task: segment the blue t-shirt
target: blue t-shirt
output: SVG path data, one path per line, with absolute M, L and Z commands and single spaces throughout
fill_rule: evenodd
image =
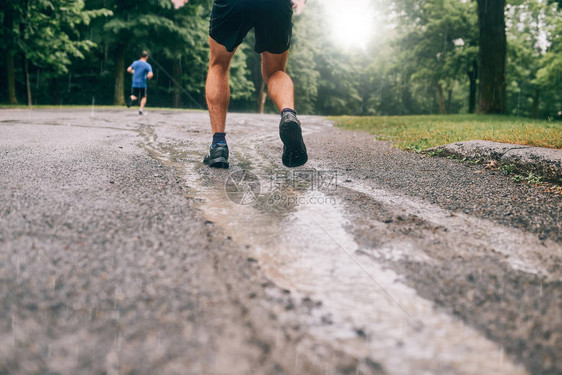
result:
M 148 72 L 152 72 L 152 68 L 150 64 L 141 60 L 137 60 L 132 63 L 130 67 L 134 70 L 132 83 L 132 87 L 141 88 L 146 88 L 146 76 Z

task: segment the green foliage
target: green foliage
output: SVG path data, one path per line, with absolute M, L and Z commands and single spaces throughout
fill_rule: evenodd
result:
M 410 9 L 399 18 L 402 31 L 397 39 L 400 46 L 400 56 L 397 62 L 404 73 L 409 75 L 412 83 L 436 89 L 441 111 L 446 111 L 443 91 L 451 91 L 456 87 L 459 80 L 463 79 L 467 64 L 471 63 L 476 53 L 474 46 L 476 37 L 475 29 L 476 25 L 476 15 L 474 3 L 454 0 L 426 0 L 417 3 L 417 12 L 409 8 L 410 2 L 406 1 L 399 3 L 404 8 Z
M 527 176 L 525 178 L 526 181 L 531 184 L 540 184 L 542 181 L 542 177 L 540 176 L 538 176 L 531 172 L 529 172 Z
M 96 45 L 91 40 L 81 39 L 77 27 L 81 25 L 87 25 L 94 18 L 105 15 L 109 15 L 112 13 L 106 9 L 84 10 L 84 2 L 80 0 L 37 0 L 35 1 L 13 2 L 5 1 L 0 9 L 0 19 L 4 25 L 0 27 L 0 38 L 8 43 L 2 45 L 5 50 L 22 53 L 25 59 L 34 65 L 58 74 L 66 73 L 73 58 L 84 59 L 84 54 Z
M 106 5 L 113 10 L 113 15 L 97 26 L 99 36 L 110 50 L 114 50 L 116 58 L 124 51 L 127 65 L 137 58 L 141 50 L 148 50 L 158 69 L 163 71 L 162 77 L 166 77 L 164 84 L 169 88 L 158 87 L 157 92 L 162 93 L 167 91 L 173 93 L 175 104 L 179 103 L 179 96 L 184 95 L 183 89 L 191 96 L 199 96 L 198 101 L 201 102 L 201 94 L 197 95 L 203 88 L 203 82 L 200 75 L 194 75 L 193 72 L 200 72 L 205 69 L 208 52 L 207 35 L 205 31 L 206 20 L 210 10 L 210 1 L 194 1 L 179 10 L 174 10 L 170 1 L 160 0 L 150 0 L 141 2 L 128 0 L 105 0 Z M 99 6 L 99 0 L 91 0 L 91 7 Z M 118 77 L 115 86 L 117 90 L 122 86 L 118 81 Z M 157 78 L 154 84 L 159 85 Z
M 317 100 L 317 108 L 320 114 L 335 115 L 347 113 L 356 113 L 360 105 L 361 99 L 357 91 L 358 75 L 353 63 L 347 62 L 342 54 L 332 50 L 332 54 L 324 54 L 317 56 L 318 71 L 320 75 L 318 85 L 318 89 L 320 93 Z
M 240 49 L 235 55 L 231 62 L 230 77 L 229 84 L 230 82 L 231 98 L 233 101 L 238 100 L 244 100 L 251 101 L 254 97 L 256 91 L 254 85 L 251 80 L 246 69 L 247 56 L 243 49 Z
M 344 51 L 327 38 L 331 26 L 325 22 L 327 18 L 323 7 L 317 2 L 311 2 L 303 15 L 296 17 L 291 57 L 288 67 L 288 71 L 292 76 L 295 86 L 297 106 L 301 112 L 333 115 L 358 112 L 361 105 L 361 98 L 358 92 L 360 69 L 357 65 L 356 57 L 350 57 L 349 52 Z
M 507 89 L 510 103 L 510 113 L 516 115 L 523 115 L 533 117 L 543 117 L 549 113 L 554 114 L 562 109 L 560 105 L 560 94 L 558 89 L 562 83 L 560 76 L 562 72 L 562 62 L 560 44 L 562 29 L 562 12 L 553 4 L 549 5 L 541 0 L 531 0 L 508 5 L 506 10 L 508 47 Z
M 13 55 L 15 88 L 21 97 L 28 86 L 37 103 L 90 103 L 109 104 L 114 101 L 113 91 L 128 91 L 131 77 L 123 72 L 143 48 L 148 50 L 155 75 L 150 84 L 150 106 L 201 107 L 205 104 L 204 89 L 208 60 L 208 29 L 212 0 L 192 0 L 180 10 L 174 10 L 169 0 L 134 1 L 130 0 L 28 0 L 17 2 L 0 0 L 0 36 L 3 42 L 0 48 L 8 59 L 0 61 L 0 68 L 6 70 Z M 293 39 L 287 70 L 294 82 L 297 112 L 307 114 L 398 115 L 440 113 L 464 113 L 468 111 L 470 79 L 478 53 L 478 28 L 475 2 L 458 0 L 372 0 L 378 12 L 373 15 L 374 38 L 365 49 L 339 45 L 330 39 L 332 25 L 321 1 L 310 1 L 303 14 L 294 17 Z M 557 3 L 544 0 L 511 0 L 506 9 L 508 50 L 506 75 L 509 113 L 513 115 L 562 119 L 562 13 Z M 251 33 L 238 50 L 231 68 L 232 109 L 254 111 L 261 87 L 260 58 L 253 50 L 253 37 Z M 0 86 L 6 86 L 5 74 L 0 76 Z M 276 111 L 269 100 L 265 110 Z M 0 101 L 6 101 L 5 92 L 0 92 Z
M 501 164 L 498 169 L 505 175 L 509 175 L 515 172 L 515 166 L 512 164 Z
M 553 114 L 560 116 L 562 113 L 562 92 L 559 87 L 562 87 L 562 6 L 551 5 L 545 9 L 545 18 L 548 26 L 547 31 L 547 40 L 550 44 L 541 60 L 540 65 L 533 83 L 544 90 L 543 98 L 546 100 L 543 116 Z
M 536 175 L 532 172 L 528 172 L 526 176 L 525 176 L 518 174 L 514 174 L 511 178 L 512 181 L 517 182 L 525 181 L 530 184 L 536 185 L 540 185 L 544 183 L 543 178 L 544 177 Z
M 298 98 L 297 109 L 299 113 L 308 113 L 312 114 L 316 113 L 316 107 L 319 91 L 319 83 L 320 73 L 317 65 L 316 58 L 321 52 L 320 47 L 315 43 L 321 39 L 322 31 L 319 20 L 320 12 L 318 3 L 311 3 L 310 7 L 305 15 L 295 17 L 291 50 L 287 70 L 294 82 L 295 97 Z

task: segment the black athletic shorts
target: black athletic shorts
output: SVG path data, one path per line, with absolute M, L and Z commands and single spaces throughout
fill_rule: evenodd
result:
M 138 98 L 138 100 L 142 99 L 143 97 L 147 97 L 147 87 L 141 88 L 136 87 L 132 87 L 131 91 L 131 95 L 132 95 Z
M 265 51 L 275 54 L 281 54 L 289 49 L 292 35 L 292 0 L 214 0 L 210 21 L 209 36 L 225 47 L 230 52 L 234 51 L 236 47 L 240 45 L 250 29 L 255 28 L 256 41 L 254 49 L 258 54 Z

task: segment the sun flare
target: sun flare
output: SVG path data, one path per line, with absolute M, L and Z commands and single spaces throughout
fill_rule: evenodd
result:
M 331 29 L 332 37 L 336 43 L 344 48 L 352 47 L 364 49 L 373 36 L 375 28 L 374 21 L 374 12 L 371 0 L 323 0 L 322 2 L 325 8 L 327 19 Z

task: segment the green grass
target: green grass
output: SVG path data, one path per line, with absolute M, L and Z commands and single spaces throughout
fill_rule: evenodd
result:
M 462 141 L 475 140 L 483 140 L 551 148 L 562 148 L 562 122 L 555 122 L 497 115 L 424 115 L 422 116 L 391 116 L 369 117 L 355 117 L 347 116 L 330 118 L 337 126 L 348 129 L 366 131 L 377 136 L 377 139 L 391 141 L 401 148 L 419 151 L 436 146 Z

